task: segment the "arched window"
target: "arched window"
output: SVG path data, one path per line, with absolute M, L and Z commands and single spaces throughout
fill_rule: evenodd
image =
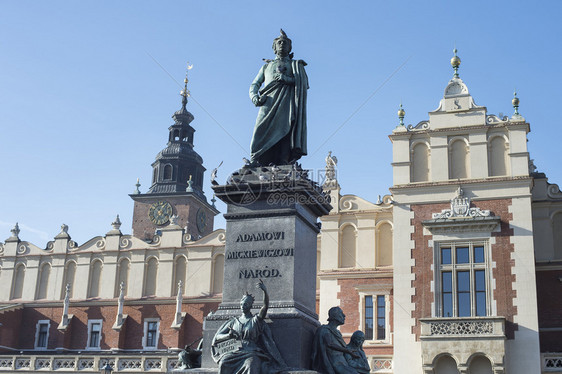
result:
M 213 264 L 213 279 L 212 292 L 215 294 L 222 293 L 223 289 L 224 264 L 224 255 L 220 254 L 215 257 Z
M 496 136 L 490 141 L 489 146 L 489 160 L 490 176 L 504 176 L 508 174 L 507 163 L 508 159 L 506 143 L 505 139 L 501 136 Z
M 126 258 L 124 258 L 119 261 L 118 270 L 118 281 L 116 285 L 115 293 L 115 297 L 118 297 L 120 293 L 120 287 L 121 283 L 124 283 L 124 296 L 128 295 L 127 294 L 128 286 L 128 278 L 130 265 L 130 261 Z
M 377 262 L 376 265 L 379 266 L 388 266 L 393 264 L 393 239 L 392 226 L 388 223 L 383 223 L 377 228 L 376 255 Z
M 156 183 L 158 180 L 158 168 L 156 167 L 154 167 L 153 174 L 153 183 Z
M 94 260 L 90 266 L 90 276 L 88 289 L 88 293 L 87 297 L 90 298 L 99 297 L 100 293 L 100 283 L 103 264 L 100 260 Z
M 553 237 L 554 251 L 553 255 L 555 260 L 559 260 L 562 259 L 562 212 L 557 212 L 553 217 L 552 221 Z
M 413 147 L 412 152 L 411 174 L 411 178 L 412 182 L 421 182 L 429 180 L 429 150 L 428 146 L 424 143 L 418 143 Z
M 22 298 L 24 282 L 25 274 L 25 265 L 21 264 L 17 265 L 16 270 L 14 274 L 14 278 L 11 299 L 20 299 Z
M 158 266 L 158 261 L 155 257 L 151 257 L 146 264 L 145 267 L 144 285 L 143 296 L 152 296 L 156 295 Z
M 468 147 L 466 143 L 461 138 L 452 142 L 449 149 L 450 157 L 450 179 L 461 179 L 469 177 L 469 168 Z
M 446 355 L 444 355 L 439 358 L 436 363 L 434 369 L 434 373 L 437 374 L 458 374 L 460 373 L 457 367 L 456 361 L 450 356 Z
M 64 299 L 66 290 L 66 285 L 70 283 L 70 288 L 69 297 L 72 298 L 73 294 L 74 282 L 76 270 L 76 263 L 73 261 L 68 261 L 65 267 L 64 278 L 62 285 L 61 295 L 61 299 Z
M 473 374 L 493 374 L 494 372 L 490 361 L 486 356 L 478 355 L 471 359 L 470 361 L 468 373 Z
M 180 138 L 179 134 L 180 134 L 179 130 L 175 129 L 177 130 L 174 130 L 173 135 L 173 140 L 178 141 Z
M 353 225 L 348 225 L 343 228 L 340 237 L 340 267 L 345 268 L 352 267 L 356 267 L 356 231 Z
M 178 291 L 178 284 L 180 280 L 182 281 L 184 294 L 185 294 L 186 284 L 186 271 L 187 265 L 186 260 L 184 256 L 177 256 L 175 263 L 173 291 L 173 296 L 177 295 Z
M 45 299 L 47 298 L 47 294 L 51 269 L 50 263 L 46 263 L 42 265 L 40 269 L 40 273 L 38 279 L 39 281 L 36 289 L 37 289 L 36 299 Z
M 172 166 L 169 164 L 168 164 L 164 166 L 164 174 L 163 179 L 166 180 L 171 180 L 172 178 Z

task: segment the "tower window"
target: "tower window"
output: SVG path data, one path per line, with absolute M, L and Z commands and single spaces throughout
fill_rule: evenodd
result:
M 172 166 L 168 164 L 164 166 L 164 174 L 163 179 L 166 180 L 171 180 L 172 178 Z

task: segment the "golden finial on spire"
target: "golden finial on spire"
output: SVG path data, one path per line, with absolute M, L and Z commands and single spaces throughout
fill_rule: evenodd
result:
M 400 103 L 400 107 L 399 108 L 398 113 L 397 113 L 400 120 L 400 126 L 404 126 L 404 120 L 403 122 L 405 115 L 405 110 L 403 108 L 402 103 Z
M 514 96 L 512 100 L 512 104 L 514 108 L 514 115 L 518 116 L 519 115 L 518 109 L 520 101 L 518 97 L 517 98 L 517 93 L 518 92 L 514 91 Z
M 193 68 L 193 64 L 189 64 L 189 61 L 187 64 L 186 73 L 184 81 L 184 88 L 180 93 L 180 95 L 186 98 L 191 95 L 190 94 L 190 93 L 188 89 L 187 90 L 188 76 L 188 72 Z
M 454 57 L 450 59 L 452 60 L 450 62 L 455 71 L 454 76 L 454 78 L 459 78 L 458 69 L 461 63 L 461 59 L 457 56 L 457 51 L 456 46 L 453 51 L 454 53 Z

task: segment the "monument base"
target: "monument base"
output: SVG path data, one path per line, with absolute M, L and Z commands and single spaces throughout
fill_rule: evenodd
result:
M 218 373 L 218 368 L 195 368 L 197 369 L 177 370 L 171 370 L 167 371 L 167 374 L 211 374 Z M 291 368 L 285 371 L 282 371 L 278 374 L 321 374 L 317 371 L 295 368 Z
M 314 335 L 320 324 L 315 316 L 308 315 L 294 308 L 270 308 L 266 320 L 272 334 L 275 342 L 279 351 L 289 367 L 300 368 L 305 368 L 309 367 Z M 219 309 L 217 312 L 205 318 L 203 337 L 203 352 L 210 352 L 212 340 L 217 330 L 229 319 L 240 315 L 240 311 L 226 310 Z M 218 367 L 211 355 L 203 353 L 202 358 L 202 368 L 214 368 Z M 260 310 L 255 310 L 256 314 Z
M 319 325 L 316 309 L 316 294 L 317 236 L 320 230 L 317 220 L 319 216 L 328 214 L 332 207 L 319 185 L 308 178 L 308 172 L 296 165 L 289 165 L 249 168 L 243 168 L 231 175 L 226 185 L 217 185 L 213 187 L 216 197 L 227 203 L 225 257 L 223 299 L 217 311 L 206 317 L 204 321 L 202 367 L 207 368 L 217 367 L 210 353 L 213 338 L 219 328 L 228 320 L 241 315 L 240 300 L 246 292 L 254 294 L 255 299 L 252 314 L 260 313 L 263 291 L 256 288 L 258 281 L 263 281 L 269 295 L 269 306 L 266 320 L 278 350 L 289 368 L 309 368 L 314 334 Z

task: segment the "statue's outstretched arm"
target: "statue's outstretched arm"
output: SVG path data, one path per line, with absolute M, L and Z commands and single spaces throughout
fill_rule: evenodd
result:
M 261 279 L 260 278 L 258 285 L 257 285 L 264 293 L 263 305 L 261 309 L 260 310 L 258 317 L 262 319 L 265 319 L 266 317 L 269 305 L 269 298 L 267 290 L 265 285 Z

